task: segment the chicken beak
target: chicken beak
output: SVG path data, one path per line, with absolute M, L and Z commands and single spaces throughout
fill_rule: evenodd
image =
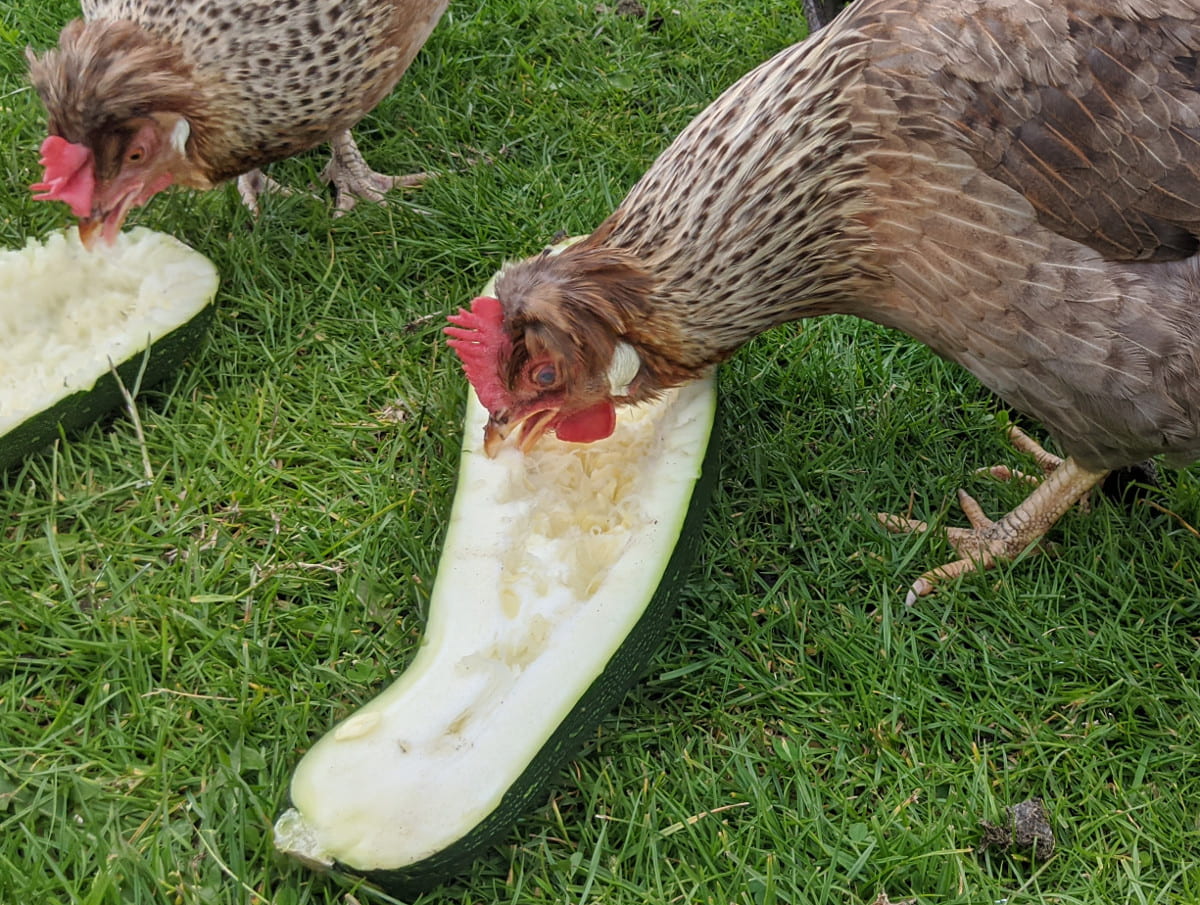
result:
M 78 225 L 79 235 L 86 249 L 92 250 L 96 247 L 97 233 L 106 245 L 111 246 L 115 244 L 129 213 L 139 202 L 139 198 L 142 191 L 141 182 L 127 190 L 117 198 L 115 203 L 108 207 L 94 206 L 90 217 L 80 218 Z
M 492 415 L 485 427 L 484 436 L 484 450 L 489 458 L 494 458 L 505 445 L 514 431 L 518 433 L 516 447 L 523 453 L 529 453 L 559 414 L 555 408 L 537 411 L 518 421 L 509 421 L 506 416 L 502 418 Z
M 115 244 L 127 215 L 130 205 L 123 202 L 119 207 L 106 213 L 97 213 L 91 217 L 80 219 L 78 223 L 78 229 L 80 238 L 84 247 L 90 251 L 96 248 L 98 236 L 107 247 Z
M 484 431 L 484 451 L 489 458 L 494 458 L 504 445 L 511 430 L 511 425 L 499 422 L 493 417 L 488 421 Z
M 78 230 L 79 236 L 84 247 L 90 251 L 94 249 L 97 236 L 102 230 L 104 226 L 104 222 L 101 218 L 91 217 L 78 220 Z
M 529 453 L 537 443 L 558 415 L 558 411 L 554 409 L 537 412 L 524 420 L 521 425 L 521 433 L 518 443 L 518 447 L 522 453 Z

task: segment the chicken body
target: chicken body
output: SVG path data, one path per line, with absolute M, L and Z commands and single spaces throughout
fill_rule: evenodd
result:
M 379 103 L 404 73 L 445 10 L 449 0 L 241 0 L 83 0 L 84 18 L 65 27 L 58 46 L 40 57 L 29 54 L 31 78 L 49 113 L 49 133 L 90 151 L 96 191 L 83 220 L 103 223 L 114 234 L 127 210 L 172 183 L 203 189 L 333 139 L 341 145 L 348 170 L 366 170 L 347 131 Z
M 528 444 L 540 430 L 595 422 L 604 406 L 635 403 L 703 373 L 758 334 L 787 321 L 828 313 L 854 314 L 903 331 L 966 368 L 1014 407 L 1042 421 L 1068 455 L 1067 469 L 1034 493 L 1033 510 L 1017 510 L 1000 523 L 979 522 L 963 560 L 980 564 L 1019 552 L 1108 471 L 1162 453 L 1177 464 L 1200 458 L 1200 45 L 1200 1 L 1190 0 L 861 0 L 806 42 L 790 47 L 745 76 L 692 122 L 592 235 L 556 256 L 539 255 L 508 268 L 495 285 L 506 339 L 488 359 L 469 313 L 455 343 L 477 347 L 467 373 L 491 411 L 494 442 L 521 423 Z M 616 393 L 608 378 L 615 349 L 636 351 L 638 363 Z

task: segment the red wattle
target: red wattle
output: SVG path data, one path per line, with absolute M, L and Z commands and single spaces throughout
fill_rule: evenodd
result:
M 554 425 L 555 433 L 560 440 L 578 443 L 588 443 L 607 438 L 615 431 L 616 421 L 615 405 L 610 401 L 605 400 L 588 408 L 558 420 Z

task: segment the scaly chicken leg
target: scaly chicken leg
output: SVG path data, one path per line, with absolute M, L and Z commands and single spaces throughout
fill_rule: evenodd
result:
M 322 173 L 322 179 L 334 187 L 337 194 L 336 205 L 338 210 L 344 212 L 351 210 L 359 199 L 379 203 L 387 192 L 396 187 L 410 188 L 419 186 L 435 174 L 426 172 L 397 176 L 383 174 L 370 169 L 348 129 L 331 138 L 332 158 Z
M 336 194 L 336 207 L 341 214 L 352 209 L 359 199 L 382 204 L 385 193 L 396 187 L 417 187 L 434 174 L 423 172 L 401 176 L 392 176 L 376 172 L 367 164 L 350 131 L 346 129 L 331 140 L 332 158 L 321 173 L 322 180 L 334 187 Z M 269 177 L 259 168 L 237 177 L 237 188 L 244 205 L 256 216 L 259 212 L 259 198 L 265 191 L 289 196 L 293 192 Z
M 246 208 L 257 217 L 260 211 L 258 200 L 263 193 L 267 191 L 285 196 L 293 194 L 292 190 L 282 185 L 264 173 L 262 169 L 257 168 L 239 176 L 236 182 L 239 195 Z
M 915 580 L 906 597 L 906 605 L 911 605 L 920 597 L 932 593 L 937 582 L 955 578 L 973 571 L 990 568 L 996 561 L 1014 558 L 1043 537 L 1065 512 L 1107 476 L 1109 470 L 1090 470 L 1070 458 L 1062 459 L 1048 452 L 1020 429 L 1014 426 L 1009 429 L 1009 438 L 1015 447 L 1032 455 L 1047 475 L 1020 505 L 997 521 L 986 516 L 978 502 L 963 489 L 958 491 L 960 506 L 972 525 L 970 529 L 951 527 L 946 529 L 947 538 L 960 558 L 954 561 L 926 572 Z M 897 533 L 925 532 L 930 529 L 927 522 L 881 513 L 876 516 L 888 530 Z M 986 470 L 1002 479 L 1036 480 L 1020 472 L 1000 467 Z

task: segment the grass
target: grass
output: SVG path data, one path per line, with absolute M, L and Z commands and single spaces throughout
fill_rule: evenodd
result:
M 350 879 L 317 876 L 273 853 L 269 830 L 297 758 L 315 739 L 401 671 L 417 645 L 455 476 L 465 384 L 439 333 L 443 315 L 468 299 L 502 261 L 598 223 L 678 129 L 742 71 L 805 33 L 796 2 L 651 4 L 647 17 L 623 17 L 568 0 L 454 5 L 401 85 L 358 131 L 367 155 L 380 169 L 445 173 L 423 189 L 334 221 L 326 198 L 270 198 L 254 223 L 231 190 L 160 197 L 133 220 L 176 234 L 216 260 L 224 279 L 210 342 L 174 381 L 138 399 L 145 446 L 121 413 L 0 476 L 4 523 L 0 545 L 0 903 L 386 903 L 394 900 Z M 974 465 L 1014 459 L 1001 438 L 998 404 L 968 376 L 904 338 L 860 321 L 830 319 L 782 329 L 753 343 L 722 370 L 724 475 L 674 632 L 648 677 L 602 725 L 547 798 L 472 869 L 419 903 L 737 903 L 741 905 L 913 902 L 923 905 L 1185 903 L 1200 901 L 1199 483 L 1196 472 L 1168 472 L 1150 503 L 1069 514 L 1054 534 L 1057 550 L 963 581 L 906 610 L 903 587 L 949 551 L 938 539 L 883 536 L 871 513 L 908 508 L 937 521 L 959 521 L 953 490 L 966 484 L 995 512 L 1016 504 L 1021 490 L 971 477 Z M 63 223 L 64 209 L 28 200 L 44 118 L 23 80 L 23 45 L 48 46 L 74 4 L 20 0 L 0 9 L 0 241 L 11 247 Z M 1059 844 L 1048 860 L 994 848 L 979 854 L 980 821 L 1004 822 L 1006 805 L 1043 797 Z M 276 179 L 304 186 L 323 164 L 317 153 L 274 167 Z

